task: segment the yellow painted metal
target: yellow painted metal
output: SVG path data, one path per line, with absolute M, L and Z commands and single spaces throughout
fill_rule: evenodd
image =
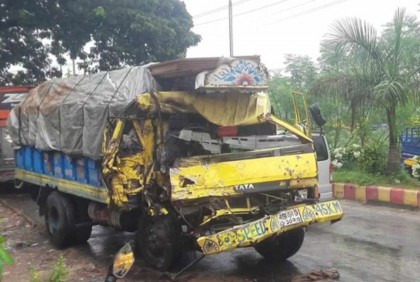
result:
M 118 153 L 120 141 L 122 137 L 123 130 L 125 123 L 123 120 L 118 120 L 114 128 L 110 139 L 108 141 L 108 130 L 105 130 L 104 135 L 104 139 L 103 146 L 102 150 L 104 154 L 103 165 L 103 174 L 106 176 L 114 172 L 119 170 L 115 163 L 117 154 Z
M 119 251 L 115 257 L 114 260 L 112 267 L 112 271 L 113 275 L 117 278 L 123 278 L 128 272 L 131 268 L 135 260 L 133 249 L 130 244 L 131 243 L 126 243 Z
M 144 187 L 142 181 L 144 177 L 142 173 L 144 170 L 144 159 L 142 153 L 139 153 L 128 157 L 120 158 L 119 167 L 119 172 L 115 178 L 122 180 L 122 186 L 118 186 L 118 190 L 123 192 L 125 194 L 124 199 L 127 199 L 126 195 L 135 195 L 141 192 Z M 113 187 L 117 187 L 114 184 Z
M 216 210 L 216 212 L 214 215 L 210 216 L 205 216 L 202 223 L 201 222 L 200 226 L 203 226 L 218 218 L 223 217 L 229 215 L 242 215 L 251 214 L 252 210 L 252 208 L 231 208 L 227 209 L 224 209 Z
M 120 161 L 117 155 L 125 124 L 125 120 L 117 120 L 113 131 L 110 140 L 108 140 L 108 133 L 109 132 L 105 131 L 104 136 L 103 151 L 104 155 L 103 164 L 103 175 L 105 179 L 109 179 L 111 183 L 107 182 L 110 199 L 111 204 L 117 206 L 121 206 L 128 201 L 127 195 L 124 190 L 124 186 L 126 182 L 126 178 L 120 172 L 121 167 L 119 165 Z
M 256 124 L 268 121 L 276 124 L 282 127 L 296 135 L 306 142 L 312 142 L 310 135 L 304 132 L 301 127 L 298 128 L 269 114 L 271 112 L 271 108 L 267 93 L 262 92 L 246 95 L 238 92 L 220 93 L 215 93 L 204 95 L 198 93 L 181 91 L 173 91 L 169 92 L 154 92 L 160 104 L 161 111 L 165 113 L 198 113 L 211 122 L 221 126 L 230 126 Z M 150 93 L 145 93 L 137 97 L 137 103 L 142 110 L 149 111 L 156 111 Z M 304 101 L 306 109 L 306 101 Z
M 260 158 L 244 160 L 208 163 L 203 158 L 203 162 L 199 162 L 194 165 L 184 167 L 174 168 L 170 170 L 172 193 L 171 198 L 173 201 L 203 198 L 211 196 L 224 196 L 239 195 L 243 193 L 234 186 L 246 184 L 254 184 L 272 182 L 277 182 L 279 187 L 289 186 L 291 188 L 314 187 L 317 183 L 317 172 L 316 157 L 314 153 L 308 153 L 304 154 Z
M 155 126 L 159 126 L 158 122 L 151 119 L 140 120 L 130 119 L 124 120 L 120 119 L 116 119 L 112 134 L 110 138 L 108 132 L 105 132 L 103 151 L 104 156 L 103 165 L 103 172 L 104 178 L 109 180 L 108 187 L 112 205 L 120 207 L 124 206 L 128 201 L 128 196 L 141 193 L 146 185 L 150 183 L 151 179 L 155 179 L 159 184 L 163 183 L 162 177 L 156 172 L 153 169 L 155 161 L 155 142 L 161 139 L 158 133 L 156 134 Z M 140 152 L 127 156 L 121 156 L 119 152 L 124 128 L 127 125 L 132 126 L 141 148 Z M 142 101 L 144 107 L 148 107 L 147 98 L 146 101 Z
M 414 165 L 418 164 L 420 162 L 420 158 L 419 161 L 417 158 L 419 157 L 412 157 L 414 158 L 409 158 L 404 160 L 404 164 L 406 167 L 410 167 L 410 168 Z
M 292 92 L 293 97 L 293 101 L 295 116 L 295 127 L 302 130 L 307 136 L 311 136 L 311 125 L 309 117 L 307 101 L 306 100 L 305 94 L 299 92 L 293 91 L 295 92 Z M 302 119 L 298 104 L 297 97 L 301 98 L 304 110 L 305 117 L 306 118 Z
M 168 124 L 155 118 L 148 118 L 140 120 L 130 119 L 125 120 L 117 119 L 114 126 L 112 134 L 106 133 L 103 149 L 104 158 L 103 165 L 103 175 L 107 181 L 111 202 L 114 206 L 124 206 L 128 201 L 128 196 L 133 194 L 140 193 L 152 180 L 160 186 L 169 187 L 169 181 L 172 188 L 171 197 L 172 201 L 185 200 L 191 200 L 214 196 L 236 196 L 242 194 L 236 186 L 271 182 L 280 187 L 302 188 L 307 187 L 313 187 L 317 185 L 317 167 L 314 153 L 301 154 L 235 161 L 208 163 L 197 163 L 177 168 L 170 169 L 170 179 L 165 171 L 156 169 L 156 152 L 163 149 L 163 139 L 160 128 L 164 131 Z M 211 122 L 221 125 L 230 125 L 253 124 L 264 122 L 271 122 L 281 126 L 292 132 L 305 142 L 313 141 L 303 132 L 291 125 L 267 113 L 270 107 L 266 93 L 260 93 L 245 95 L 241 93 L 214 93 L 206 95 L 187 92 L 158 92 L 139 95 L 136 101 L 140 111 L 164 113 L 179 112 L 198 113 Z M 120 158 L 119 149 L 125 125 L 131 125 L 143 149 L 138 154 Z
M 154 158 L 155 146 L 155 138 L 160 138 L 155 136 L 155 131 L 153 125 L 153 121 L 150 119 L 146 119 L 141 122 L 137 120 L 132 120 L 135 131 L 140 141 L 143 148 L 142 152 L 143 156 L 144 164 L 144 169 L 147 174 L 142 176 L 141 181 L 143 185 L 148 184 L 153 177 L 153 168 L 155 160 Z
M 146 143 L 145 138 L 145 137 L 142 132 L 141 126 L 139 120 L 137 120 L 133 119 L 132 121 L 134 130 L 135 130 L 136 135 L 140 141 L 140 142 L 142 145 Z
M 262 92 L 251 94 L 246 94 L 238 92 L 217 92 L 205 95 L 199 93 L 180 91 L 167 91 L 154 93 L 158 99 L 162 113 L 197 113 L 201 115 L 211 122 L 221 126 L 228 126 L 252 124 L 257 124 L 260 122 L 258 117 L 263 114 L 270 112 L 270 104 L 267 93 Z M 145 93 L 138 96 L 137 101 L 141 109 L 149 111 L 155 111 L 155 106 L 151 100 L 151 93 Z
M 155 137 L 156 139 L 154 132 L 153 121 L 150 119 L 146 119 L 148 120 L 144 120 L 142 126 L 141 133 L 143 137 L 142 143 L 144 156 L 145 165 L 151 170 L 151 166 L 152 167 L 155 160 L 154 161 L 155 141 Z M 157 140 L 156 143 L 158 143 Z M 135 123 L 134 124 L 136 127 Z
M 272 215 L 268 215 L 262 218 L 249 223 L 233 227 L 215 234 L 198 238 L 197 242 L 204 254 L 209 255 L 232 250 L 241 247 L 248 247 L 264 240 L 268 238 L 296 228 L 306 226 L 310 224 L 341 220 L 343 216 L 343 211 L 338 201 L 331 201 L 310 205 L 302 205 L 292 207 L 285 211 Z
M 139 106 L 140 110 L 147 112 L 151 111 L 155 108 L 153 108 L 154 104 L 151 95 L 153 94 L 149 93 L 143 93 L 143 94 L 138 96 L 136 101 L 138 106 Z
M 274 116 L 270 114 L 266 114 L 266 115 L 260 117 L 260 120 L 268 121 L 280 126 L 284 128 L 297 136 L 303 141 L 307 143 L 311 143 L 312 141 L 311 137 L 305 134 L 305 132 L 286 122 L 282 120 L 281 120 Z

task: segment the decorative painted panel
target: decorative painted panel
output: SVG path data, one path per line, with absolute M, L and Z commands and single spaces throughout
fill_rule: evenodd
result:
M 267 78 L 265 73 L 261 66 L 255 62 L 247 60 L 236 60 L 229 64 L 225 64 L 221 65 L 216 69 L 212 72 L 206 75 L 206 80 L 205 87 L 213 88 L 224 87 L 267 88 Z

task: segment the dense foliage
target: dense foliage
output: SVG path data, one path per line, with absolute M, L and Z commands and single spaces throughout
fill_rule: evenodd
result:
M 420 30 L 419 23 L 415 17 L 407 16 L 405 9 L 397 9 L 392 22 L 388 23 L 381 35 L 369 24 L 359 19 L 346 19 L 337 21 L 333 26 L 327 38 L 323 43 L 322 51 L 324 67 L 323 76 L 319 84 L 321 90 L 341 96 L 344 101 L 350 102 L 354 114 L 358 114 L 364 121 L 374 105 L 383 110 L 389 130 L 388 140 L 389 144 L 389 150 L 387 168 L 387 173 L 393 173 L 399 170 L 399 154 L 397 144 L 398 139 L 397 126 L 397 109 L 399 105 L 403 106 L 410 101 L 418 101 L 418 87 L 420 67 Z M 333 60 L 340 58 L 338 62 Z
M 67 64 L 69 60 L 78 59 L 82 61 L 78 66 L 88 72 L 95 72 L 99 70 L 109 70 L 131 65 L 138 65 L 153 61 L 161 61 L 185 56 L 186 48 L 199 43 L 200 37 L 190 31 L 193 26 L 192 18 L 188 13 L 183 2 L 176 0 L 157 1 L 153 0 L 92 0 L 88 1 L 80 0 L 53 0 L 49 1 L 37 0 L 5 0 L 0 3 L 0 85 L 11 84 L 35 84 L 48 78 L 62 75 L 61 66 Z
M 419 125 L 420 99 L 420 24 L 415 16 L 411 16 L 403 9 L 397 9 L 392 21 L 386 25 L 381 33 L 363 20 L 352 18 L 339 20 L 334 24 L 321 45 L 321 55 L 318 66 L 305 56 L 286 55 L 286 75 L 276 75 L 272 81 L 271 92 L 276 107 L 282 116 L 282 111 L 291 111 L 293 107 L 288 99 L 282 98 L 288 93 L 278 93 L 288 87 L 289 91 L 297 90 L 306 92 L 310 103 L 318 102 L 327 120 L 325 128 L 330 145 L 334 148 L 342 147 L 347 148 L 354 142 L 364 148 L 362 156 L 357 162 L 361 169 L 391 175 L 400 169 L 400 157 L 398 145 L 399 132 L 407 126 Z M 378 146 L 384 142 L 388 143 L 386 147 Z M 291 112 L 286 117 L 294 116 Z
M 335 167 L 339 169 L 355 169 L 366 172 L 371 173 L 375 173 L 384 172 L 386 165 L 386 147 L 384 143 L 371 141 L 362 147 L 357 144 L 353 144 L 343 147 L 335 148 L 332 152 L 332 162 Z
M 13 263 L 13 259 L 9 253 L 5 248 L 4 243 L 5 245 L 5 240 L 3 236 L 1 234 L 0 237 L 0 282 L 2 279 L 4 264 L 9 264 L 9 265 Z

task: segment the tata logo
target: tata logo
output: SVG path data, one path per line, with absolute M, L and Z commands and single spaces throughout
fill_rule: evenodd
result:
M 240 185 L 236 185 L 235 188 L 236 191 L 244 191 L 251 190 L 255 189 L 253 185 L 254 184 L 242 184 Z

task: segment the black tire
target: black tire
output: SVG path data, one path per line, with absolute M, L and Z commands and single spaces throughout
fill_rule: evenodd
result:
M 75 215 L 74 211 L 74 207 L 70 199 L 56 191 L 50 193 L 47 199 L 46 212 L 45 217 L 45 221 L 47 232 L 51 242 L 57 247 L 61 248 L 65 247 L 69 245 L 73 242 L 72 233 L 74 230 Z
M 283 261 L 287 259 L 297 253 L 301 247 L 305 236 L 305 232 L 303 228 L 298 228 L 284 233 L 272 238 L 267 239 L 256 245 L 255 244 L 255 248 L 265 259 L 272 260 Z
M 140 219 L 137 231 L 136 238 L 139 253 L 144 260 L 146 264 L 158 270 L 163 271 L 167 270 L 172 266 L 174 262 L 182 253 L 181 234 L 181 227 L 176 217 L 172 214 L 157 217 L 143 216 Z

